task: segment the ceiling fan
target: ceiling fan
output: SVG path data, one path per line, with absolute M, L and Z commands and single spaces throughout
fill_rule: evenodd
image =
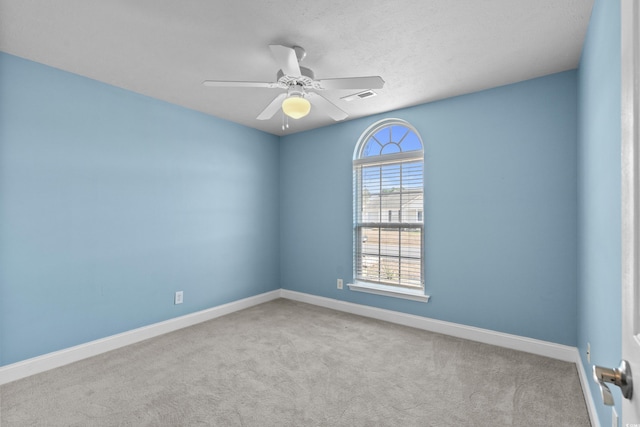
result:
M 214 87 L 272 88 L 287 90 L 274 98 L 257 117 L 258 120 L 267 120 L 273 117 L 280 108 L 286 116 L 295 119 L 303 118 L 310 112 L 311 104 L 320 111 L 337 121 L 343 120 L 348 117 L 348 114 L 326 98 L 317 93 L 317 91 L 332 90 L 381 89 L 385 81 L 379 76 L 321 79 L 316 81 L 313 70 L 300 66 L 300 62 L 305 58 L 307 52 L 301 47 L 297 46 L 269 45 L 272 54 L 280 68 L 275 82 L 226 81 L 208 80 L 203 82 L 203 86 Z

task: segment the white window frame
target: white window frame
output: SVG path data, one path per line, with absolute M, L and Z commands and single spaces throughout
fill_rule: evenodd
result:
M 424 162 L 424 144 L 420 135 L 414 127 L 404 120 L 394 118 L 381 120 L 373 124 L 363 132 L 356 145 L 353 156 L 353 272 L 354 278 L 352 283 L 348 284 L 350 290 L 425 302 L 429 301 L 429 296 L 425 294 L 424 277 L 424 213 L 421 222 L 418 221 L 404 224 L 392 224 L 397 228 L 403 225 L 413 228 L 419 227 L 421 236 L 420 257 L 421 283 L 419 287 L 415 285 L 407 286 L 400 284 L 389 284 L 365 280 L 358 277 L 358 262 L 362 256 L 362 244 L 359 229 L 376 224 L 363 219 L 359 223 L 358 214 L 361 208 L 360 204 L 362 199 L 360 195 L 361 168 L 366 165 L 397 164 L 420 161 Z M 392 126 L 398 126 L 405 127 L 416 135 L 423 149 L 390 154 L 384 154 L 368 157 L 363 157 L 363 151 L 371 137 L 382 129 Z M 382 216 L 377 224 L 382 228 L 390 224 L 381 220 L 383 216 L 386 220 L 387 212 L 381 212 Z M 422 194 L 424 202 L 424 165 L 422 171 Z M 419 211 L 424 212 L 424 207 Z M 398 250 L 400 254 L 401 246 Z

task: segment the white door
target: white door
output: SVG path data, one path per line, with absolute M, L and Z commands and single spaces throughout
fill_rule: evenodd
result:
M 638 160 L 639 95 L 637 79 L 640 75 L 640 68 L 638 62 L 640 58 L 640 5 L 638 0 L 621 0 L 622 66 L 622 358 L 629 362 L 632 378 L 636 382 L 631 399 L 622 399 L 622 425 L 640 425 L 640 280 L 640 253 L 639 248 L 640 238 L 640 212 L 639 208 L 640 194 L 639 176 L 640 166 Z

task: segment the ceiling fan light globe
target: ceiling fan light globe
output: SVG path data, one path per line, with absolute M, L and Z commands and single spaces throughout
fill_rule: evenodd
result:
M 310 111 L 311 107 L 310 103 L 306 98 L 299 96 L 292 95 L 284 100 L 282 103 L 282 109 L 284 113 L 289 117 L 295 119 L 299 119 L 304 117 L 308 115 Z

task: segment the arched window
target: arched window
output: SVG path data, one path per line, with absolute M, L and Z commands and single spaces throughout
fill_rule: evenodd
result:
M 362 134 L 355 149 L 353 160 L 354 184 L 354 283 L 351 289 L 388 295 L 417 296 L 424 301 L 428 298 L 424 294 L 423 244 L 424 240 L 424 202 L 423 179 L 424 157 L 423 144 L 417 131 L 405 121 L 394 119 L 387 119 L 374 124 Z

